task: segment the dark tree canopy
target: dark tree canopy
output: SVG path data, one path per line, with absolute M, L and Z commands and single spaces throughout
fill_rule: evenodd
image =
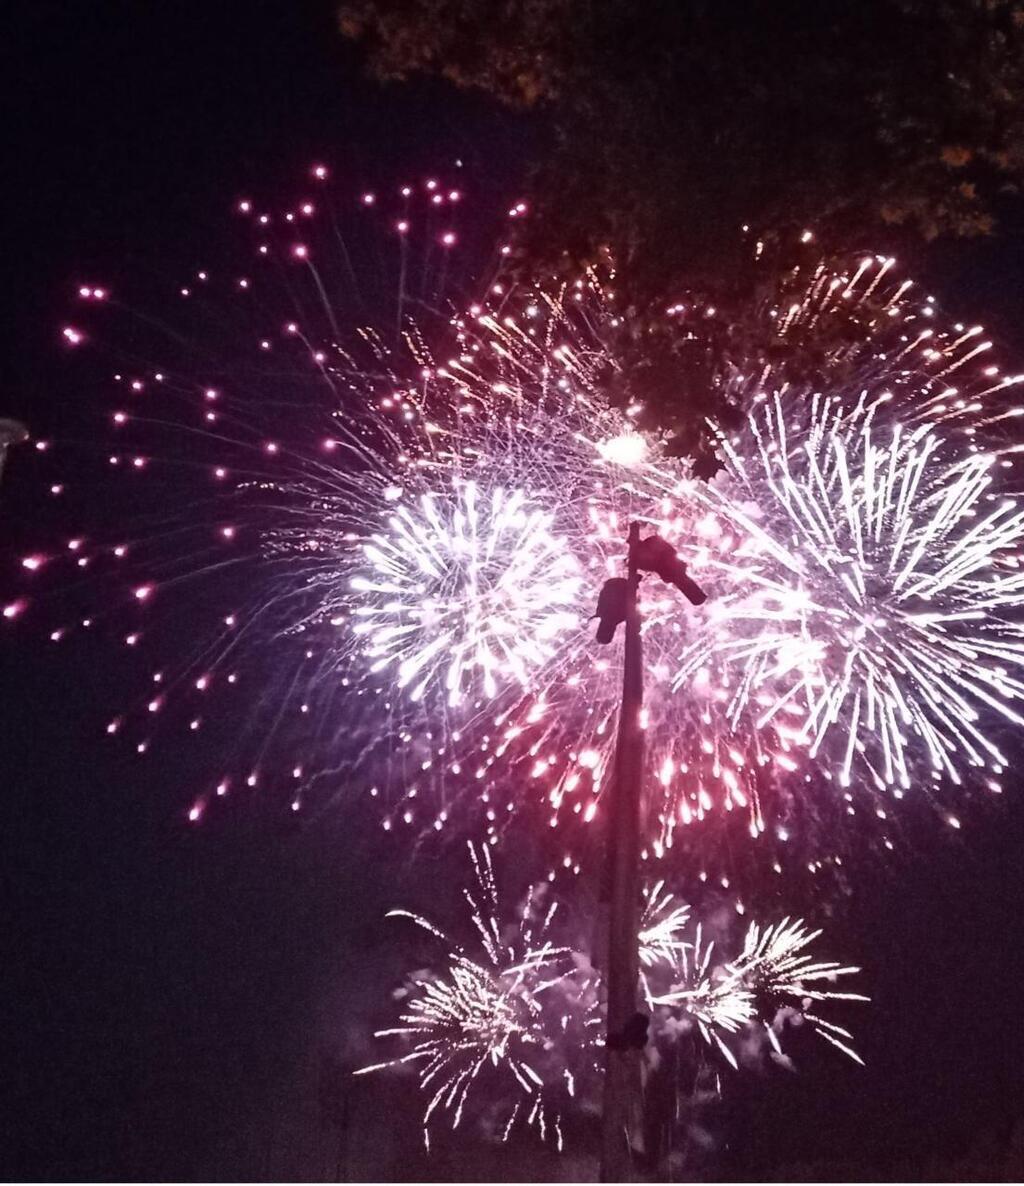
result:
M 342 32 L 366 45 L 371 68 L 382 80 L 433 74 L 538 115 L 548 132 L 547 148 L 532 177 L 529 257 L 533 265 L 577 267 L 609 250 L 619 266 L 619 283 L 639 310 L 696 292 L 710 295 L 723 307 L 749 297 L 753 276 L 747 226 L 767 244 L 758 274 L 789 261 L 777 254 L 810 226 L 821 244 L 839 249 L 871 248 L 900 235 L 983 235 L 993 231 L 993 197 L 1024 177 L 1024 4 L 1009 0 L 409 0 L 346 0 L 340 18 Z

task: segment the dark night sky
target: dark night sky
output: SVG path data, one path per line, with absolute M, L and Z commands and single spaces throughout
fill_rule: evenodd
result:
M 254 814 L 199 833 L 182 829 L 176 770 L 159 766 L 140 780 L 96 741 L 97 705 L 114 695 L 101 661 L 74 667 L 18 630 L 4 640 L 0 664 L 3 912 L 0 1173 L 33 1179 L 317 1177 L 334 1175 L 333 1143 L 317 1125 L 317 1066 L 333 1024 L 341 1030 L 377 987 L 376 921 L 415 874 L 380 861 L 373 844 L 341 818 L 300 833 Z M 458 157 L 501 189 L 530 155 L 527 136 L 505 116 L 434 86 L 384 92 L 359 78 L 355 55 L 334 35 L 331 3 L 26 0 L 4 13 L 4 109 L 3 393 L 1 412 L 52 426 L 76 395 L 53 362 L 54 330 L 70 284 L 93 269 L 131 271 L 177 251 L 183 239 L 217 225 L 230 198 L 263 179 L 296 175 L 314 159 L 327 159 L 360 182 Z M 721 1175 L 763 1178 L 797 1162 L 834 1160 L 880 1178 L 914 1174 L 927 1156 L 953 1156 L 1024 1121 L 1020 856 L 1024 825 L 1018 778 L 998 810 L 970 814 L 959 837 L 902 856 L 864 881 L 831 925 L 832 948 L 865 965 L 875 1001 L 856 1025 L 866 1071 L 823 1057 L 798 1077 L 747 1078 L 736 1085 L 719 1118 Z M 1023 236 L 1011 229 L 996 243 L 939 249 L 920 258 L 942 303 L 964 317 L 984 316 L 1013 356 L 1022 354 Z M 34 510 L 15 464 L 0 515 L 0 532 L 30 537 Z M 383 1176 L 401 1176 L 399 1152 L 416 1146 L 400 1134 L 375 1163 Z M 493 1174 L 485 1161 L 455 1164 L 441 1156 L 426 1174 Z M 406 1096 L 381 1088 L 374 1107 L 403 1107 Z M 412 1116 L 396 1116 L 396 1132 L 416 1134 Z

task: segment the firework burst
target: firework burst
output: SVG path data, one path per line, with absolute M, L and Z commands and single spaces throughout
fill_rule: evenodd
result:
M 7 619 L 44 618 L 40 570 L 74 572 L 76 600 L 46 627 L 54 642 L 100 629 L 150 663 L 134 682 L 149 682 L 107 725 L 142 755 L 231 718 L 219 763 L 189 796 L 193 822 L 238 787 L 274 786 L 296 812 L 360 785 L 378 800 L 386 829 L 503 828 L 520 808 L 541 804 L 569 865 L 609 777 L 619 687 L 614 658 L 596 648 L 585 624 L 602 580 L 621 571 L 627 523 L 636 519 L 673 543 L 712 598 L 700 612 L 681 607 L 671 592 L 644 589 L 648 762 L 646 856 L 664 857 L 697 827 L 747 831 L 777 868 L 840 858 L 832 808 L 877 822 L 887 844 L 891 801 L 927 783 L 949 822 L 945 786 L 976 772 L 995 791 L 1006 756 L 1000 725 L 1019 725 L 1021 650 L 1016 542 L 1022 522 L 1010 499 L 1014 376 L 1000 374 L 979 327 L 948 326 L 883 257 L 808 266 L 780 278 L 771 300 L 750 310 L 751 347 L 724 362 L 717 379 L 724 400 L 754 409 L 740 426 L 720 434 L 724 473 L 704 484 L 638 426 L 646 412 L 635 392 L 613 407 L 606 398 L 629 321 L 617 308 L 612 284 L 590 274 L 567 286 L 512 286 L 495 265 L 473 299 L 449 298 L 460 191 L 437 182 L 401 190 L 386 239 L 397 281 L 383 329 L 338 323 L 343 279 L 364 267 L 326 190 L 275 215 L 246 200 L 238 210 L 253 238 L 254 266 L 222 275 L 200 268 L 180 288 L 182 328 L 139 316 L 104 287 L 84 286 L 65 348 L 110 358 L 114 444 L 98 455 L 106 476 L 132 487 L 107 499 L 109 522 L 66 498 L 72 525 L 65 540 L 26 556 Z M 685 301 L 665 311 L 666 326 L 689 342 L 709 335 L 713 310 Z M 803 379 L 803 355 L 836 321 L 857 326 Z M 151 366 L 118 352 L 118 328 L 153 334 Z M 73 492 L 77 472 L 48 482 L 58 499 Z M 362 194 L 355 203 L 369 217 L 388 203 Z M 718 846 L 704 835 L 698 849 L 713 863 Z M 41 465 L 55 455 L 37 441 Z
M 396 910 L 389 917 L 408 917 L 435 937 L 446 949 L 446 970 L 430 978 L 412 980 L 400 1026 L 378 1031 L 377 1038 L 399 1040 L 410 1049 L 393 1059 L 364 1068 L 361 1074 L 415 1063 L 420 1087 L 428 1097 L 423 1117 L 424 1140 L 429 1148 L 431 1120 L 437 1110 L 448 1114 L 452 1129 L 459 1126 L 468 1105 L 484 1112 L 497 1100 L 501 1138 L 507 1140 L 519 1120 L 562 1148 L 561 1110 L 575 1095 L 579 1075 L 593 1076 L 599 1022 L 593 981 L 574 960 L 571 950 L 555 944 L 550 936 L 558 903 L 544 907 L 542 891 L 531 891 L 511 924 L 502 923 L 489 849 L 470 846 L 476 887 L 465 892 L 479 952 L 473 957 L 423 917 Z

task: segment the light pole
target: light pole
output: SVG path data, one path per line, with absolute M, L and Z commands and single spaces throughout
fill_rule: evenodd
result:
M 644 765 L 642 636 L 638 592 L 642 572 L 653 572 L 676 587 L 696 606 L 707 600 L 702 590 L 690 579 L 671 545 L 654 534 L 641 541 L 638 522 L 629 527 L 627 577 L 607 580 L 598 601 L 598 642 L 611 643 L 618 624 L 624 622 L 623 687 L 607 823 L 607 891 L 609 902 L 607 970 L 606 1058 L 602 1122 L 601 1181 L 624 1182 L 631 1178 L 632 1133 L 636 1130 L 640 1105 L 641 1052 L 647 1041 L 648 1017 L 638 1011 L 640 874 L 641 798 Z
M 0 419 L 0 479 L 2 479 L 7 453 L 10 446 L 23 442 L 28 436 L 28 429 L 18 421 L 10 419 Z

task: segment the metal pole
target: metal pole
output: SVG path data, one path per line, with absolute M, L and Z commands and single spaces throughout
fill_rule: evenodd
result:
M 638 603 L 639 574 L 634 561 L 635 548 L 639 543 L 639 523 L 629 527 L 629 566 L 623 666 L 623 690 L 608 816 L 607 859 L 609 906 L 606 1057 L 602 1127 L 601 1182 L 627 1182 L 631 1176 L 631 1137 L 638 1127 L 640 1102 L 640 1046 L 629 1038 L 636 1022 L 639 963 L 638 917 L 640 890 L 639 866 L 641 789 L 644 758 L 644 738 L 640 720 L 643 698 L 641 621 Z

